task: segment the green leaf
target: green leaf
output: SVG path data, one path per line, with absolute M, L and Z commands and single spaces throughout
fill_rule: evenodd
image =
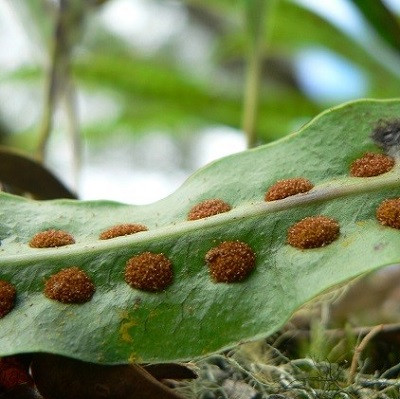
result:
M 241 116 L 241 95 L 223 92 L 207 87 L 193 79 L 181 77 L 176 71 L 165 66 L 126 57 L 122 55 L 104 56 L 93 56 L 90 62 L 77 62 L 75 66 L 75 74 L 80 85 L 91 93 L 109 95 L 109 93 L 115 94 L 122 99 L 123 109 L 120 115 L 110 120 L 99 120 L 83 126 L 83 130 L 91 139 L 109 136 L 113 131 L 127 130 L 133 133 L 144 133 L 150 130 L 161 128 L 167 133 L 181 132 L 188 134 L 203 126 L 219 124 L 240 128 Z M 271 140 L 281 137 L 292 129 L 294 122 L 300 118 L 307 120 L 320 111 L 319 107 L 299 93 L 290 91 L 283 93 L 275 93 L 274 97 L 263 95 L 260 101 L 260 108 L 258 124 L 258 135 L 266 140 Z M 41 76 L 39 69 L 25 67 L 3 77 L 4 81 L 20 81 L 25 83 L 38 80 Z M 29 136 L 29 131 L 19 143 L 17 135 L 14 139 L 15 143 L 22 147 Z
M 364 48 L 353 39 L 322 17 L 290 0 L 279 0 L 270 19 L 266 20 L 266 31 L 268 46 L 266 55 L 278 57 L 285 56 L 289 59 L 293 59 L 302 49 L 315 48 L 324 49 L 335 53 L 356 65 L 366 75 L 369 84 L 367 89 L 370 96 L 386 98 L 392 96 L 396 96 L 400 88 L 400 81 L 397 75 L 390 71 L 384 62 L 371 55 L 373 48 Z M 242 32 L 237 32 L 223 38 L 218 49 L 218 54 L 221 59 L 246 55 L 246 42 Z
M 228 93 L 225 88 L 213 87 L 199 80 L 184 76 L 173 68 L 158 63 L 145 61 L 122 55 L 104 56 L 93 56 L 89 62 L 80 62 L 75 64 L 75 74 L 82 87 L 94 89 L 109 90 L 123 97 L 125 108 L 121 116 L 115 120 L 115 128 L 122 126 L 137 131 L 160 127 L 175 128 L 185 126 L 185 134 L 190 132 L 188 126 L 196 126 L 208 124 L 222 124 L 240 128 L 241 122 L 241 93 Z M 319 110 L 315 104 L 298 93 L 289 91 L 285 93 L 276 93 L 274 97 L 261 96 L 259 107 L 260 111 L 258 125 L 259 135 L 267 140 L 282 136 L 289 131 L 294 118 L 303 117 L 308 118 Z M 106 132 L 109 133 L 111 126 L 107 126 Z M 99 134 L 103 130 L 100 126 Z
M 400 87 L 400 78 L 389 69 L 384 61 L 372 56 L 371 52 L 375 50 L 371 47 L 366 49 L 362 47 L 359 43 L 323 18 L 291 1 L 283 0 L 278 2 L 277 8 L 275 13 L 274 26 L 270 39 L 271 41 L 272 51 L 289 52 L 297 52 L 299 49 L 320 46 L 336 53 L 358 66 L 369 78 L 369 95 L 382 97 L 397 96 L 397 91 Z
M 386 6 L 381 0 L 350 0 L 359 9 L 366 19 L 385 42 L 395 50 L 400 53 L 400 25 L 397 18 Z
M 97 363 L 162 362 L 189 359 L 231 347 L 241 341 L 265 337 L 279 329 L 296 309 L 325 290 L 362 274 L 400 261 L 400 231 L 379 224 L 374 213 L 383 199 L 400 197 L 400 170 L 398 166 L 381 176 L 366 178 L 349 177 L 349 164 L 367 151 L 380 152 L 369 136 L 379 120 L 400 119 L 400 100 L 362 100 L 328 110 L 296 133 L 272 144 L 227 157 L 200 170 L 172 195 L 151 205 L 134 206 L 104 201 L 81 202 L 72 200 L 38 202 L 4 194 L 0 196 L 1 277 L 17 287 L 16 307 L 0 321 L 0 356 L 28 352 L 49 352 Z M 231 240 L 242 240 L 254 250 L 256 258 L 255 269 L 245 281 L 227 284 L 213 282 L 205 265 L 204 255 L 219 243 Z M 145 251 L 164 254 L 172 261 L 174 275 L 172 285 L 162 292 L 153 293 L 131 288 L 124 282 L 124 268 L 128 259 Z M 90 276 L 97 289 L 90 302 L 75 305 L 58 303 L 45 297 L 43 293 L 44 281 L 61 269 L 78 265 Z M 340 237 L 323 248 L 300 250 L 287 244 L 287 230 L 295 223 L 305 217 L 321 214 L 336 219 L 340 225 Z M 273 202 L 264 202 L 265 191 L 278 180 L 301 175 L 311 180 L 316 187 L 309 193 Z M 50 228 L 66 230 L 75 237 L 76 244 L 57 248 L 31 249 L 28 244 L 34 234 Z M 232 211 L 196 221 L 186 221 L 187 214 L 193 205 L 210 198 L 220 198 L 232 205 Z M 108 240 L 97 240 L 101 231 L 118 223 L 144 223 L 150 231 Z

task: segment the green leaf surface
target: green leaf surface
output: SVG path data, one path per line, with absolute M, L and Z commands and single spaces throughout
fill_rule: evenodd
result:
M 72 200 L 34 201 L 4 194 L 0 196 L 1 277 L 17 286 L 17 306 L 0 321 L 0 356 L 24 352 L 48 352 L 105 364 L 136 362 L 164 362 L 197 357 L 232 346 L 244 340 L 265 337 L 280 328 L 295 310 L 320 293 L 338 284 L 383 266 L 400 262 L 400 231 L 377 223 L 374 212 L 383 199 L 400 197 L 400 166 L 380 176 L 368 178 L 349 177 L 349 164 L 367 151 L 381 152 L 369 136 L 379 120 L 400 118 L 400 100 L 361 100 L 326 111 L 298 132 L 274 143 L 227 157 L 198 171 L 174 194 L 152 205 L 136 206 L 104 201 L 81 202 Z M 239 240 L 248 244 L 256 254 L 256 268 L 245 281 L 229 284 L 212 282 L 204 260 L 206 252 L 225 240 Z M 174 275 L 173 284 L 161 293 L 151 293 L 133 289 L 124 282 L 124 270 L 127 259 L 144 251 L 164 253 L 172 262 Z M 43 296 L 44 280 L 62 268 L 76 265 L 86 270 L 97 289 L 91 301 L 78 305 L 61 304 Z M 325 247 L 307 250 L 295 249 L 286 243 L 287 229 L 302 218 L 321 214 L 336 219 L 340 225 L 340 238 Z M 311 192 L 272 202 L 264 202 L 265 191 L 278 180 L 303 175 L 316 185 Z M 42 249 L 30 248 L 27 244 L 35 233 L 50 228 L 66 230 L 73 234 L 77 243 L 65 247 Z M 221 198 L 232 205 L 232 211 L 197 221 L 186 221 L 186 216 L 192 205 L 209 198 Z M 97 240 L 100 232 L 114 224 L 140 222 L 148 226 L 149 231 L 104 241 Z

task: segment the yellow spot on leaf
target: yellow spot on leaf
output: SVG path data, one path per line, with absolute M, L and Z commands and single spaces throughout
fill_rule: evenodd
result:
M 133 364 L 136 363 L 140 363 L 142 362 L 142 358 L 135 353 L 134 352 L 132 353 L 131 354 L 128 359 L 129 363 Z
M 121 315 L 122 316 L 122 320 L 119 331 L 122 341 L 129 343 L 133 343 L 133 339 L 130 333 L 130 329 L 135 326 L 139 324 L 137 320 L 130 318 L 129 314 L 127 311 L 123 311 Z
M 155 318 L 158 314 L 159 312 L 158 311 L 153 309 L 154 310 L 150 310 L 148 317 L 151 318 Z
M 351 245 L 352 243 L 353 245 L 354 239 L 353 237 L 349 237 L 342 241 L 341 245 L 344 247 L 347 247 Z

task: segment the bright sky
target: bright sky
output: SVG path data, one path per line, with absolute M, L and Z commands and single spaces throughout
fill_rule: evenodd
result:
M 348 1 L 344 0 L 294 0 L 298 3 L 301 4 L 305 7 L 313 10 L 342 29 L 342 30 L 355 36 L 363 36 L 365 29 L 362 19 L 353 6 Z

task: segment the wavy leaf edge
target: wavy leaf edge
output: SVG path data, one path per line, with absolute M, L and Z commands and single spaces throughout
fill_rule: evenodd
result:
M 147 245 L 158 246 L 158 241 L 174 239 L 179 239 L 192 233 L 206 230 L 217 231 L 221 227 L 227 227 L 233 223 L 297 208 L 308 206 L 319 206 L 324 202 L 358 194 L 363 195 L 389 189 L 397 189 L 400 185 L 400 168 L 397 164 L 391 171 L 381 176 L 367 178 L 335 178 L 331 181 L 318 184 L 309 192 L 273 202 L 257 201 L 249 201 L 240 206 L 235 206 L 228 212 L 196 221 L 182 221 L 155 228 L 139 234 L 121 237 L 104 241 L 88 241 L 63 247 L 47 249 L 39 249 L 27 248 L 26 254 L 18 254 L 19 249 L 27 242 L 9 243 L 18 253 L 9 255 L 4 249 L 0 261 L 0 265 L 14 266 L 34 263 L 50 262 L 55 258 L 62 263 L 68 263 L 72 255 L 84 259 L 87 254 L 94 257 L 100 256 L 104 253 L 123 251 L 132 247 L 128 252 L 135 252 L 135 246 L 143 247 Z M 89 209 L 99 207 L 103 213 L 108 208 L 140 209 L 144 207 L 127 205 L 106 201 L 86 201 L 78 203 L 72 200 L 54 200 L 43 202 L 38 202 L 27 199 L 19 198 L 6 194 L 0 194 L 0 200 L 4 203 L 10 201 L 17 207 L 22 204 L 37 207 L 46 207 L 48 203 L 63 207 L 74 206 L 84 206 Z M 297 132 L 270 144 L 247 151 L 247 154 L 257 154 L 300 136 L 317 122 L 331 113 L 362 104 L 397 104 L 399 100 L 358 100 L 328 110 L 319 115 Z M 255 339 L 267 336 L 284 324 L 299 304 L 295 301 L 285 312 L 285 317 L 281 316 L 279 323 L 275 323 L 270 330 L 251 335 Z M 213 162 L 192 175 L 177 192 L 190 183 L 199 179 L 206 170 L 222 164 L 228 159 L 232 161 L 237 159 L 238 155 L 234 154 L 221 160 Z M 93 358 L 71 351 L 57 349 L 54 353 L 70 356 L 85 360 L 93 361 Z M 382 261 L 381 265 L 362 271 L 352 273 L 351 279 L 376 268 L 394 263 Z M 130 332 L 135 322 L 127 316 L 126 337 L 129 342 L 131 338 Z M 148 357 L 143 360 L 179 360 L 188 358 L 181 355 L 177 359 L 170 356 L 164 359 Z M 210 351 L 229 349 L 233 344 L 232 339 L 223 345 Z M 331 287 L 326 287 L 311 294 L 306 300 L 310 300 Z M 337 278 L 334 285 L 341 284 L 350 279 L 347 275 L 342 278 Z M 0 343 L 4 337 L 0 323 Z M 160 295 L 166 297 L 162 294 L 143 294 L 145 299 L 150 295 Z M 2 354 L 16 354 L 15 350 L 10 352 L 6 351 Z M 120 358 L 117 362 L 126 362 L 119 353 Z M 221 291 L 226 291 L 227 287 L 221 287 Z M 157 203 L 147 206 L 152 208 Z M 99 358 L 94 361 L 104 362 Z M 169 197 L 158 202 L 167 201 Z M 45 351 L 42 346 L 39 351 Z M 196 356 L 203 356 L 200 352 Z M 109 360 L 104 361 L 109 364 Z M 124 324 L 120 326 L 121 330 Z

